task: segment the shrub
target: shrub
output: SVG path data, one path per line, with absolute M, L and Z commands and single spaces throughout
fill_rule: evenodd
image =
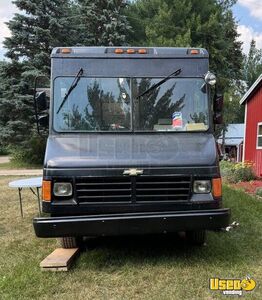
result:
M 256 195 L 260 196 L 261 198 L 262 196 L 262 187 L 258 188 L 256 190 Z
M 6 147 L 0 146 L 0 155 L 8 155 L 9 153 L 8 149 Z
M 232 162 L 226 161 L 221 161 L 220 164 L 221 175 L 226 178 L 231 177 L 233 175 L 233 171 L 234 165 Z
M 245 163 L 236 163 L 234 169 L 234 176 L 235 182 L 244 181 L 250 181 L 255 179 L 256 177 L 253 170 L 253 164 L 248 162 L 243 162 Z
M 39 136 L 33 136 L 31 139 L 24 144 L 19 147 L 16 147 L 12 149 L 11 156 L 11 160 L 17 164 L 21 165 L 26 164 L 30 164 L 34 165 L 43 164 L 44 156 L 45 151 L 46 139 Z
M 253 164 L 249 162 L 239 163 L 234 163 L 226 161 L 224 161 L 220 163 L 221 171 L 222 176 L 225 177 L 226 180 L 231 183 L 236 183 L 242 181 L 250 181 L 255 179 L 256 177 L 253 170 Z

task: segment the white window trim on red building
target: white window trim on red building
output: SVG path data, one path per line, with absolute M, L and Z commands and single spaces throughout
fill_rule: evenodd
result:
M 260 137 L 262 140 L 262 134 L 259 134 L 259 127 L 261 127 L 262 129 L 262 122 L 259 122 L 257 125 L 257 136 L 256 149 L 262 149 L 262 146 L 259 146 L 258 143 Z

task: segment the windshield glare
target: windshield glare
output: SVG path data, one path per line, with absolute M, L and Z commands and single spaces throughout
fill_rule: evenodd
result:
M 143 96 L 139 97 L 143 92 L 161 80 L 161 78 L 90 78 L 82 77 L 66 101 L 58 114 L 54 113 L 54 129 L 59 132 L 90 131 L 202 131 L 208 130 L 208 103 L 207 94 L 200 89 L 204 83 L 204 79 L 194 78 L 172 78 Z M 54 82 L 54 111 L 56 112 L 73 81 L 75 77 L 57 77 Z

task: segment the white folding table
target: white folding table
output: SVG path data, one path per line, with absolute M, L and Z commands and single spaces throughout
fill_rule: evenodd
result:
M 23 217 L 22 195 L 21 192 L 23 188 L 29 188 L 34 195 L 37 196 L 39 212 L 40 215 L 41 213 L 41 208 L 40 199 L 39 190 L 42 186 L 42 177 L 33 177 L 35 178 L 30 178 L 13 181 L 9 183 L 9 187 L 13 188 L 17 188 L 19 193 L 19 197 L 21 216 Z M 36 188 L 36 193 L 34 189 L 34 188 Z

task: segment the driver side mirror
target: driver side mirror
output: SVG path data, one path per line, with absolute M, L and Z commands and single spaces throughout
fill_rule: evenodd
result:
M 223 117 L 222 113 L 223 109 L 224 99 L 223 95 L 216 95 L 214 96 L 213 105 L 214 119 L 214 124 L 222 124 L 223 122 Z
M 48 128 L 49 122 L 49 111 L 50 95 L 50 91 L 49 87 L 50 81 L 48 77 L 42 75 L 35 78 L 34 100 L 35 115 L 37 128 L 39 135 L 46 134 Z M 40 130 L 42 126 L 43 131 L 40 131 Z
M 49 115 L 47 114 L 43 114 L 45 115 L 42 115 L 38 117 L 38 121 L 39 125 L 45 128 L 47 128 L 49 124 Z
M 39 91 L 41 92 L 37 92 L 36 95 L 35 99 L 36 99 L 37 110 L 40 111 L 47 110 L 48 108 L 48 103 L 46 93 L 45 91 Z

